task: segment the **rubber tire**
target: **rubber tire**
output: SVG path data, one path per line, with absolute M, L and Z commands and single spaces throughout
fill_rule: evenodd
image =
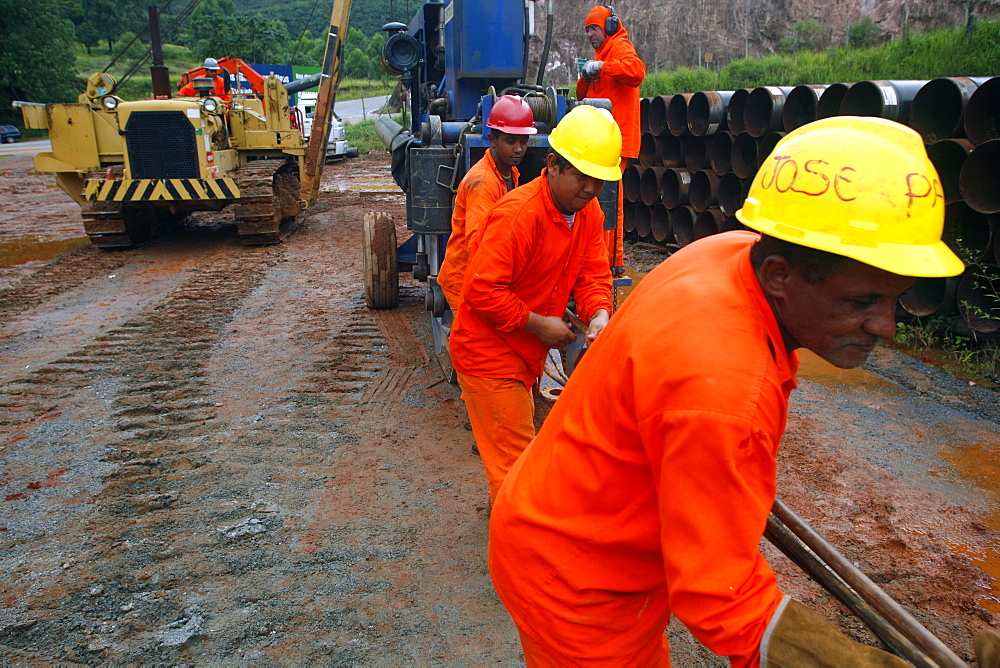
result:
M 365 296 L 368 306 L 373 309 L 389 309 L 397 306 L 399 294 L 399 280 L 395 226 L 394 220 L 391 214 L 376 211 L 365 213 L 363 225 L 363 253 Z

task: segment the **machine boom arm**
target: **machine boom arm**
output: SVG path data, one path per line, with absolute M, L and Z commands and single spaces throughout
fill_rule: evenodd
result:
M 334 0 L 324 55 L 323 78 L 320 84 L 315 112 L 314 121 L 307 146 L 304 172 L 301 179 L 300 199 L 307 206 L 314 202 L 318 194 L 326 153 L 330 129 L 330 122 L 343 67 L 345 43 L 352 0 Z

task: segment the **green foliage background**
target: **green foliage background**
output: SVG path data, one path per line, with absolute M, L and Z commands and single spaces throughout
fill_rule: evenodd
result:
M 795 50 L 791 53 L 777 54 L 757 59 L 743 59 L 732 61 L 719 70 L 684 68 L 647 75 L 641 87 L 641 95 L 647 97 L 665 94 L 691 93 L 715 90 L 733 90 L 767 85 L 788 86 L 807 84 L 824 84 L 884 79 L 923 80 L 953 76 L 995 76 L 1000 58 L 1000 21 L 978 21 L 972 35 L 967 35 L 964 28 L 925 34 L 912 34 L 902 39 L 879 46 L 866 48 L 839 48 L 828 51 Z

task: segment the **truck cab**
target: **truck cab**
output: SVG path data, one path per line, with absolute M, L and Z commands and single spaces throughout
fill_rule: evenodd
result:
M 346 140 L 345 125 L 334 109 L 330 123 L 330 131 L 327 150 L 327 158 L 348 156 L 348 145 Z M 318 95 L 316 92 L 306 91 L 299 93 L 296 106 L 303 112 L 303 136 L 308 137 L 311 133 Z

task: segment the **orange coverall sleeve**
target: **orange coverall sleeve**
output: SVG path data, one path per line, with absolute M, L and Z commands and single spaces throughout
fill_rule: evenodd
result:
M 479 232 L 482 225 L 491 209 L 505 193 L 504 189 L 493 179 L 482 178 L 473 184 L 470 184 L 466 202 L 465 235 L 465 253 L 470 254 L 474 248 L 478 247 Z
M 622 85 L 633 87 L 639 86 L 645 78 L 646 72 L 646 67 L 644 63 L 638 56 L 635 50 L 629 42 L 622 40 L 612 49 L 611 57 L 605 60 L 600 75 L 604 77 L 609 77 Z
M 475 310 L 491 325 L 500 331 L 509 332 L 523 328 L 527 323 L 530 313 L 528 306 L 509 288 L 519 273 L 519 269 L 526 266 L 533 244 L 533 235 L 522 217 L 492 210 L 487 217 L 485 229 L 481 229 L 477 243 L 471 244 L 472 252 L 461 295 L 468 305 Z
M 651 416 L 638 425 L 649 455 L 661 520 L 661 542 L 672 611 L 710 650 L 730 658 L 733 666 L 758 666 L 759 646 L 768 622 L 782 600 L 773 571 L 757 549 L 775 494 L 775 458 L 778 443 L 747 419 L 705 411 L 669 411 Z
M 578 314 L 584 322 L 588 323 L 595 313 L 602 309 L 607 310 L 610 316 L 612 310 L 611 299 L 611 288 L 612 280 L 606 247 L 603 240 L 600 236 L 595 234 L 585 252 L 586 257 L 573 289 L 573 295 L 577 303 Z M 597 225 L 602 227 L 604 219 L 603 211 L 599 207 L 595 207 L 597 212 Z
M 636 87 L 640 86 L 646 75 L 646 65 L 638 56 L 634 48 L 630 43 L 624 40 L 620 40 L 611 47 L 600 73 L 600 77 L 607 77 L 623 86 Z M 578 99 L 589 97 L 593 82 L 586 82 L 581 76 L 576 83 L 576 95 Z M 607 95 L 598 93 L 593 97 L 604 97 Z

